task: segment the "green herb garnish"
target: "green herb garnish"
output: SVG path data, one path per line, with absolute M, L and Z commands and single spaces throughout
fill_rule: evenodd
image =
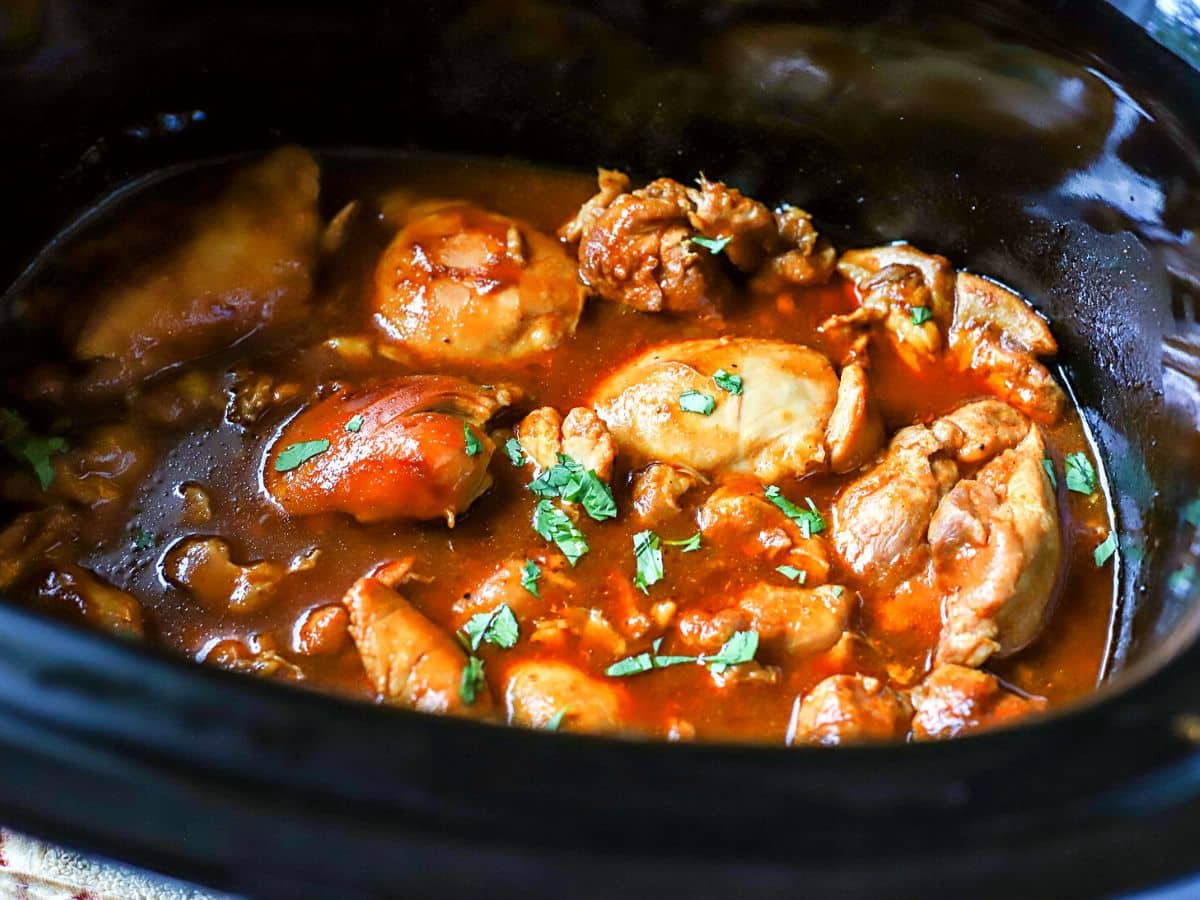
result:
M 571 566 L 575 566 L 579 559 L 588 552 L 588 545 L 583 535 L 567 515 L 550 501 L 543 499 L 538 502 L 534 511 L 532 523 L 535 531 L 546 540 L 555 543 L 567 559 Z
M 466 705 L 472 705 L 481 691 L 486 690 L 486 681 L 484 675 L 484 664 L 482 660 L 472 654 L 463 669 L 459 687 L 459 697 Z
M 703 659 L 709 666 L 711 672 L 720 673 L 732 666 L 753 661 L 757 650 L 759 638 L 757 632 L 752 630 L 736 632 L 722 647 L 716 655 Z
M 535 597 L 541 600 L 538 584 L 541 577 L 541 569 L 533 560 L 526 560 L 523 569 L 520 582 L 521 586 Z
M 722 368 L 717 370 L 712 377 L 715 384 L 721 389 L 735 396 L 743 394 L 743 378 L 741 375 L 731 374 Z
M 512 465 L 519 468 L 524 466 L 527 461 L 525 453 L 519 442 L 516 438 L 509 438 L 506 442 L 504 448 L 507 455 Z
M 530 490 L 540 497 L 558 497 L 566 501 L 581 504 L 590 517 L 598 521 L 617 517 L 617 510 L 611 489 L 593 470 L 589 470 L 565 454 L 559 453 L 558 463 L 542 472 L 529 486 Z
M 689 390 L 680 395 L 679 402 L 680 408 L 685 411 L 707 416 L 713 413 L 716 405 L 715 398 L 711 395 L 694 390 Z
M 54 473 L 50 460 L 53 455 L 64 453 L 68 448 L 67 442 L 61 437 L 44 437 L 32 434 L 25 419 L 12 409 L 0 409 L 0 441 L 10 455 L 19 460 L 26 462 L 33 468 L 43 491 L 47 490 L 53 481 Z
M 1200 527 L 1200 496 L 1198 496 L 1184 506 L 1182 513 L 1183 519 L 1194 526 Z
M 296 468 L 308 460 L 330 449 L 330 440 L 320 439 L 291 444 L 283 450 L 275 460 L 274 466 L 275 472 L 286 472 Z
M 698 551 L 701 547 L 701 533 L 697 532 L 688 538 L 680 540 L 661 540 L 662 545 L 672 547 L 679 547 L 682 552 L 686 553 Z
M 469 423 L 464 422 L 463 428 L 464 432 L 465 451 L 468 456 L 474 456 L 479 454 L 482 450 L 482 446 L 480 442 L 471 430 Z
M 927 322 L 933 318 L 932 312 L 928 307 L 922 306 L 910 307 L 910 320 L 912 325 L 919 326 Z
M 616 661 L 606 669 L 605 674 L 611 677 L 621 677 L 683 664 L 694 664 L 709 665 L 711 671 L 718 674 L 731 666 L 752 661 L 758 646 L 758 633 L 752 630 L 737 632 L 713 656 L 661 655 L 659 651 L 662 641 L 661 637 L 653 641 L 652 650 Z
M 570 704 L 559 709 L 544 725 L 544 730 L 552 732 L 559 730 L 565 714 L 570 710 Z
M 648 530 L 637 533 L 633 537 L 633 543 L 637 570 L 634 582 L 635 586 L 645 594 L 649 593 L 648 587 L 659 582 L 664 576 L 663 560 L 659 537 L 653 532 Z
M 1047 456 L 1043 458 L 1042 463 L 1043 467 L 1046 472 L 1053 489 L 1058 490 L 1057 477 L 1053 460 Z
M 1095 492 L 1097 485 L 1097 477 L 1094 467 L 1086 455 L 1082 452 L 1067 454 L 1065 460 L 1066 486 L 1071 491 L 1086 495 L 1091 495 Z
M 715 239 L 699 235 L 690 238 L 691 243 L 695 244 L 709 251 L 711 255 L 716 255 L 720 254 L 732 239 L 732 235 Z
M 363 416 L 355 414 L 344 424 L 344 431 L 348 433 L 358 433 L 361 429 L 365 421 Z
M 144 529 L 138 529 L 134 534 L 132 544 L 135 550 L 142 551 L 146 550 L 153 546 L 155 542 L 154 534 L 149 531 Z
M 1118 540 L 1115 532 L 1110 532 L 1103 542 L 1096 547 L 1094 551 L 1094 560 L 1097 567 L 1103 566 L 1114 554 L 1118 547 Z
M 802 537 L 809 538 L 814 534 L 823 532 L 826 527 L 825 521 L 810 497 L 805 499 L 809 509 L 803 509 L 797 506 L 784 497 L 778 487 L 770 484 L 765 490 L 766 497 L 789 518 L 797 524 L 801 532 Z
M 463 627 L 467 640 L 467 646 L 472 651 L 476 651 L 483 641 L 505 649 L 513 648 L 519 637 L 519 623 L 508 604 L 502 603 L 490 612 L 480 613 L 472 616 Z
M 801 585 L 805 584 L 807 577 L 807 572 L 790 565 L 782 565 L 776 568 L 776 572 L 793 581 Z

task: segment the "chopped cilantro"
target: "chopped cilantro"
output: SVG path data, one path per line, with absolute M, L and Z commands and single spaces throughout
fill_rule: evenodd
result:
M 513 648 L 519 637 L 519 624 L 510 607 L 504 602 L 491 611 L 473 615 L 463 627 L 470 651 L 476 651 L 483 641 L 505 649 Z
M 1197 582 L 1197 570 L 1195 565 L 1188 563 L 1172 573 L 1168 580 L 1168 587 L 1174 593 L 1182 595 L 1190 592 Z
M 355 414 L 344 424 L 344 431 L 348 433 L 358 433 L 361 429 L 365 421 L 363 416 Z
M 512 465 L 516 467 L 521 467 L 525 465 L 527 461 L 524 451 L 519 442 L 516 438 L 509 438 L 505 444 L 505 451 Z
M 805 571 L 789 565 L 782 565 L 776 568 L 777 572 L 790 580 L 802 585 L 806 582 L 807 574 Z
M 732 239 L 732 235 L 714 239 L 700 235 L 690 237 L 691 243 L 695 244 L 709 251 L 711 255 L 716 255 L 720 254 Z
M 910 308 L 910 320 L 912 325 L 919 326 L 927 322 L 933 318 L 931 310 L 925 306 L 915 306 Z
M 555 543 L 563 553 L 570 565 L 575 566 L 579 559 L 588 552 L 588 545 L 583 535 L 567 515 L 548 500 L 544 499 L 538 502 L 534 511 L 532 523 L 535 531 L 546 540 Z
M 580 503 L 591 518 L 598 521 L 617 517 L 617 511 L 611 488 L 592 470 L 587 469 L 567 455 L 559 453 L 558 463 L 542 472 L 529 486 L 530 490 L 540 497 L 559 497 L 565 501 Z
M 484 664 L 482 660 L 472 654 L 463 669 L 459 687 L 459 697 L 466 705 L 472 705 L 475 701 L 479 692 L 487 689 L 484 674 Z
M 634 583 L 642 592 L 648 594 L 650 586 L 661 581 L 664 576 L 663 560 L 659 537 L 654 532 L 647 530 L 639 532 L 633 536 L 633 543 L 637 570 Z
M 1046 472 L 1053 489 L 1057 490 L 1058 485 L 1057 481 L 1057 477 L 1053 460 L 1047 456 L 1043 458 L 1042 463 L 1043 467 Z
M 50 460 L 52 455 L 64 453 L 69 447 L 62 437 L 45 437 L 31 434 L 27 422 L 16 412 L 10 409 L 0 409 L 0 441 L 10 455 L 29 464 L 37 476 L 42 490 L 47 490 L 53 481 L 54 473 Z
M 681 548 L 682 552 L 686 553 L 698 551 L 701 546 L 701 533 L 697 532 L 688 538 L 680 540 L 661 540 L 662 545 Z
M 537 598 L 541 600 L 538 582 L 541 577 L 541 569 L 533 560 L 526 560 L 523 569 L 520 583 L 523 588 Z
M 809 538 L 814 534 L 823 532 L 826 527 L 826 523 L 811 498 L 805 498 L 809 509 L 805 510 L 792 503 L 783 496 L 779 488 L 774 485 L 769 485 L 765 490 L 765 494 L 772 503 L 797 524 L 800 529 L 802 537 Z
M 711 415 L 715 409 L 716 403 L 713 396 L 696 390 L 689 390 L 681 394 L 679 400 L 680 408 L 685 411 L 707 416 Z
M 713 376 L 714 383 L 721 389 L 735 396 L 743 394 L 743 378 L 741 375 L 731 374 L 722 368 L 717 370 Z
M 835 585 L 831 588 L 833 592 L 836 597 L 841 597 L 845 592 L 845 588 L 840 585 Z
M 275 472 L 286 472 L 296 468 L 308 460 L 328 450 L 331 441 L 324 439 L 294 443 L 283 449 L 275 461 L 274 466 Z
M 1066 455 L 1065 461 L 1066 483 L 1069 490 L 1080 494 L 1091 495 L 1095 492 L 1097 485 L 1097 476 L 1092 464 L 1086 455 L 1082 451 Z
M 154 534 L 144 529 L 139 529 L 134 533 L 132 543 L 135 550 L 142 551 L 146 550 L 153 546 L 155 542 Z
M 644 652 L 639 654 L 616 661 L 605 670 L 606 675 L 612 677 L 621 677 L 649 671 L 655 667 L 651 653 Z
M 611 677 L 622 677 L 683 664 L 695 664 L 708 665 L 713 672 L 719 673 L 731 666 L 753 661 L 758 644 L 757 632 L 749 630 L 737 632 L 713 656 L 663 655 L 659 653 L 662 637 L 652 643 L 652 650 L 618 660 L 606 669 L 605 674 Z
M 482 449 L 482 445 L 471 429 L 469 423 L 464 422 L 463 428 L 464 432 L 465 451 L 468 456 L 474 456 L 479 454 Z
M 565 715 L 570 709 L 570 704 L 559 709 L 544 725 L 544 730 L 552 732 L 558 731 Z
M 717 673 L 725 671 L 728 667 L 752 661 L 756 653 L 759 639 L 756 631 L 752 630 L 735 632 L 716 654 L 704 659 L 712 672 Z
M 1094 551 L 1094 559 L 1096 567 L 1102 567 L 1113 556 L 1117 549 L 1118 545 L 1118 540 L 1115 532 L 1110 532 L 1103 542 L 1098 545 Z
M 1185 521 L 1197 527 L 1200 527 L 1200 494 L 1184 506 L 1182 514 Z

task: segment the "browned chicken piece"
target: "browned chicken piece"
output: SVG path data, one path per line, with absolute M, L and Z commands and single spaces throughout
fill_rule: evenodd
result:
M 350 633 L 358 650 L 367 675 L 380 697 L 386 702 L 425 712 L 475 717 L 488 716 L 493 708 L 492 696 L 486 687 L 477 690 L 469 703 L 462 689 L 467 656 L 459 644 L 414 607 L 395 589 L 412 578 L 412 559 L 406 559 L 380 566 L 370 575 L 359 579 L 344 596 L 343 602 L 350 614 Z
M 511 559 L 501 564 L 478 586 L 455 601 L 452 608 L 459 628 L 473 615 L 492 612 L 501 604 L 507 604 L 519 621 L 524 622 L 535 618 L 556 607 L 559 601 L 568 599 L 575 582 L 568 574 L 569 564 L 559 555 L 549 555 L 534 561 L 540 571 L 536 584 L 540 598 L 522 584 L 527 562 L 525 559 Z
M 274 678 L 286 681 L 303 681 L 305 676 L 302 669 L 280 654 L 266 634 L 251 638 L 250 643 L 234 638 L 220 640 L 208 647 L 202 662 L 235 672 L 266 678 Z
M 573 263 L 559 243 L 525 223 L 463 203 L 434 202 L 413 210 L 410 220 L 384 252 L 375 271 L 374 322 L 389 338 L 421 360 L 466 362 L 521 360 L 551 350 L 573 335 L 585 300 Z
M 88 434 L 82 446 L 55 457 L 52 463 L 55 474 L 50 490 L 56 495 L 88 507 L 97 507 L 113 501 L 125 500 L 147 473 L 153 461 L 154 441 L 145 429 L 132 424 L 111 424 L 97 427 Z
M 35 588 L 39 599 L 54 606 L 74 609 L 92 626 L 119 636 L 140 638 L 145 634 L 142 606 L 132 595 L 105 582 L 88 570 L 70 563 L 60 563 L 50 569 Z
M 115 279 L 92 302 L 92 311 L 78 339 L 75 352 L 80 359 L 103 361 L 96 378 L 106 383 L 127 384 L 166 367 L 220 349 L 264 327 L 294 322 L 301 318 L 311 294 L 319 224 L 317 208 L 319 170 L 309 152 L 285 146 L 237 173 L 221 196 L 190 213 L 179 229 L 180 238 L 168 252 L 149 260 L 130 277 Z
M 636 464 L 663 463 L 707 474 L 746 473 L 766 483 L 787 476 L 800 476 L 826 467 L 825 432 L 836 402 L 838 381 L 826 357 L 810 348 L 780 341 L 739 338 L 684 341 L 654 348 L 634 358 L 601 383 L 595 391 L 592 404 L 614 438 L 619 452 Z M 743 393 L 733 394 L 715 387 L 711 377 L 720 369 L 743 377 Z M 710 400 L 713 408 L 709 415 L 699 410 Z M 685 393 L 693 404 L 693 411 L 683 407 Z
M 862 290 L 864 285 L 884 270 L 894 266 L 907 275 L 906 269 L 916 269 L 921 277 L 920 281 L 927 294 L 922 294 L 935 321 L 945 328 L 949 328 L 955 300 L 955 273 L 948 260 L 941 256 L 923 253 L 910 245 L 900 243 L 880 247 L 850 250 L 842 254 L 837 265 L 838 271 Z
M 173 427 L 192 424 L 221 410 L 225 405 L 221 393 L 220 381 L 215 373 L 192 369 L 168 380 L 157 382 L 139 398 L 134 408 L 135 412 L 155 423 Z
M 991 655 L 1008 656 L 1027 646 L 1039 634 L 1055 587 L 1063 552 L 1056 497 L 1043 464 L 1045 445 L 1035 424 L 1019 444 L 989 462 L 971 479 L 959 482 L 941 502 L 928 528 L 938 587 L 947 592 L 943 609 L 943 627 L 936 654 L 937 662 L 980 667 Z
M 656 524 L 681 512 L 680 500 L 693 486 L 704 481 L 703 477 L 698 473 L 679 467 L 661 463 L 652 463 L 633 475 L 633 506 L 638 517 L 644 524 Z
M 950 351 L 961 368 L 983 374 L 989 385 L 1001 397 L 1026 414 L 1042 422 L 1053 422 L 1059 419 L 1065 404 L 1065 395 L 1048 370 L 1037 358 L 1057 354 L 1057 345 L 1046 323 L 1018 296 L 1003 286 L 966 272 L 958 274 L 954 320 L 949 335 Z
M 79 522 L 76 514 L 61 506 L 51 506 L 19 514 L 0 534 L 0 589 L 6 589 L 32 575 L 37 567 L 64 554 L 78 535 Z
M 799 526 L 768 500 L 756 483 L 745 480 L 738 480 L 722 486 L 712 493 L 697 513 L 697 523 L 706 539 L 722 544 L 727 553 L 730 549 L 744 557 L 761 557 L 777 565 L 791 565 L 805 572 L 805 583 L 811 586 L 825 582 L 829 573 L 828 549 L 823 538 L 818 535 L 803 536 Z
M 349 641 L 349 614 L 344 606 L 330 604 L 307 610 L 300 617 L 294 630 L 296 651 L 307 656 L 331 656 L 340 653 Z
M 827 678 L 815 686 L 801 701 L 795 716 L 792 743 L 830 746 L 902 739 L 908 732 L 913 713 L 907 698 L 888 687 L 879 680 L 870 676 L 841 674 Z
M 840 377 L 836 403 L 826 428 L 826 438 L 829 454 L 830 470 L 839 474 L 852 471 L 869 461 L 884 443 L 884 425 L 870 394 L 865 366 L 860 362 L 853 362 L 843 368 Z
M 716 652 L 737 630 L 756 630 L 763 646 L 788 655 L 804 656 L 826 651 L 835 645 L 847 628 L 853 606 L 853 594 L 838 585 L 823 585 L 813 588 L 758 583 L 744 592 L 731 608 L 712 615 L 694 611 L 680 618 L 680 634 L 687 644 L 707 652 Z
M 911 725 L 915 740 L 945 739 L 965 733 L 999 726 L 1045 709 L 1047 704 L 1044 698 L 1017 694 L 1004 688 L 993 675 L 973 668 L 951 664 L 937 666 L 921 685 L 910 691 L 916 712 Z
M 613 685 L 588 675 L 568 663 L 546 660 L 528 660 L 517 664 L 508 670 L 505 697 L 509 724 L 536 729 L 546 728 L 557 719 L 558 730 L 590 733 L 608 733 L 618 731 L 623 725 L 621 696 Z
M 248 371 L 235 372 L 233 387 L 229 392 L 225 417 L 231 422 L 248 428 L 259 420 L 268 409 L 289 402 L 301 394 L 301 386 L 297 383 L 288 381 L 280 382 L 273 375 Z
M 393 519 L 431 519 L 444 517 L 450 526 L 493 483 L 488 466 L 495 447 L 483 426 L 496 413 L 520 397 L 518 389 L 505 385 L 478 386 L 451 376 L 419 375 L 396 378 L 363 390 L 332 395 L 301 412 L 285 426 L 266 455 L 263 483 L 270 495 L 288 514 L 298 516 L 342 511 L 365 523 Z
M 942 327 L 933 316 L 918 322 L 916 310 L 930 310 L 933 304 L 932 293 L 920 269 L 911 265 L 891 264 L 857 283 L 862 305 L 852 313 L 833 316 L 821 325 L 821 332 L 836 336 L 837 331 L 868 333 L 876 326 L 880 326 L 898 355 L 911 369 L 919 371 L 940 359 L 943 348 Z M 852 337 L 842 337 L 842 343 L 852 342 Z
M 516 427 L 517 438 L 526 455 L 533 461 L 537 472 L 549 468 L 557 463 L 559 454 L 564 454 L 607 482 L 610 478 L 616 450 L 614 442 L 604 423 L 590 407 L 577 407 L 570 410 L 564 420 L 553 407 L 542 407 L 532 411 Z
M 623 174 L 601 169 L 600 190 L 558 234 L 570 243 L 579 243 L 580 277 L 597 295 L 644 311 L 704 315 L 718 314 L 731 294 L 731 285 L 716 254 L 692 241 L 697 237 L 725 241 L 720 252 L 735 268 L 748 273 L 761 269 L 768 285 L 813 283 L 828 278 L 832 270 L 832 251 L 827 241 L 820 241 L 806 212 L 787 206 L 777 213 L 724 184 L 701 177 L 693 189 L 665 177 L 629 193 L 629 181 Z
M 228 610 L 241 615 L 259 611 L 276 596 L 280 584 L 289 574 L 310 569 L 315 565 L 319 551 L 311 551 L 298 557 L 287 565 L 267 560 L 244 564 L 234 563 L 228 542 L 216 537 L 191 537 L 178 542 L 169 549 L 163 560 L 163 573 L 171 582 L 188 591 L 189 595 L 208 609 L 218 612 Z
M 960 477 L 958 463 L 974 463 L 1017 444 L 1030 429 L 1027 420 L 998 400 L 984 400 L 967 404 L 927 426 L 913 426 L 897 431 L 881 461 L 841 492 L 833 506 L 833 540 L 840 557 L 854 572 L 883 587 L 893 586 L 915 572 L 927 557 L 927 535 L 936 508 Z

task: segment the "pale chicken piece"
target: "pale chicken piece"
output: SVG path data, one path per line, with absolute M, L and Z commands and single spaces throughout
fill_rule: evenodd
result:
M 761 487 L 747 480 L 738 480 L 722 486 L 711 494 L 697 513 L 697 523 L 705 539 L 722 544 L 725 551 L 732 550 L 744 557 L 761 557 L 777 565 L 792 565 L 805 573 L 805 583 L 811 586 L 823 583 L 829 575 L 829 562 L 827 545 L 822 537 L 813 533 L 805 538 L 799 526 L 763 495 Z
M 553 349 L 574 333 L 585 299 L 572 262 L 558 242 L 523 222 L 462 203 L 432 203 L 412 211 L 410 220 L 385 250 L 375 270 L 373 309 L 374 322 L 389 338 L 419 359 L 458 362 L 496 362 L 522 360 Z
M 638 517 L 644 524 L 655 524 L 682 512 L 680 501 L 693 486 L 704 481 L 704 477 L 693 471 L 662 463 L 652 463 L 633 475 L 633 506 Z
M 512 559 L 502 563 L 475 588 L 456 600 L 452 608 L 456 622 L 460 628 L 471 616 L 481 613 L 490 613 L 502 604 L 508 605 L 518 620 L 523 623 L 543 614 L 556 605 L 557 601 L 568 598 L 575 582 L 567 573 L 568 563 L 560 556 L 555 555 L 533 561 L 538 569 L 538 576 L 534 584 L 540 596 L 536 595 L 523 585 L 528 561 L 524 559 Z
M 210 610 L 246 614 L 259 611 L 276 596 L 281 582 L 290 574 L 311 569 L 316 563 L 320 551 L 313 550 L 298 556 L 287 565 L 268 560 L 242 564 L 233 561 L 231 548 L 226 541 L 215 537 L 190 537 L 177 542 L 167 551 L 162 564 L 163 575 L 173 583 L 188 591 L 189 595 Z
M 654 348 L 632 359 L 599 385 L 591 403 L 613 437 L 619 450 L 636 464 L 663 463 L 706 474 L 746 473 L 766 482 L 823 469 L 828 461 L 824 435 L 836 402 L 838 381 L 826 357 L 810 348 L 780 341 L 741 338 L 685 341 Z M 713 386 L 712 375 L 721 369 L 743 377 L 743 392 L 735 395 Z M 684 409 L 680 400 L 687 392 L 693 401 L 711 399 L 713 410 L 709 415 Z
M 827 678 L 815 686 L 800 702 L 795 714 L 790 739 L 791 744 L 814 744 L 827 746 L 899 740 L 907 734 L 913 714 L 909 700 L 877 679 L 869 676 L 841 674 Z
M 1000 726 L 1044 710 L 1047 704 L 1045 698 L 1020 695 L 1008 690 L 991 674 L 960 665 L 949 664 L 937 666 L 926 678 L 923 683 L 910 692 L 915 710 L 912 726 L 913 737 L 917 740 L 943 739 L 974 731 Z
M 943 627 L 936 654 L 937 662 L 980 667 L 991 655 L 1008 656 L 1027 646 L 1042 629 L 1062 559 L 1062 545 L 1055 492 L 1044 469 L 1045 445 L 1035 424 L 1019 444 L 986 464 L 972 479 L 959 482 L 941 502 L 929 526 L 929 536 L 938 586 L 947 592 L 943 609 Z
M 535 469 L 539 472 L 555 465 L 560 454 L 564 454 L 587 469 L 596 473 L 603 481 L 611 479 L 613 461 L 616 451 L 615 444 L 604 423 L 590 407 L 577 407 L 570 410 L 565 419 L 552 407 L 541 407 L 530 412 L 516 427 L 516 436 L 524 452 L 534 463 Z
M 997 283 L 963 271 L 957 277 L 954 319 L 949 334 L 950 352 L 960 367 L 984 375 L 988 384 L 1000 396 L 1028 415 L 1043 422 L 1054 422 L 1061 416 L 1065 403 L 1065 395 L 1048 370 L 1037 358 L 1057 354 L 1057 345 L 1046 323 L 1017 295 Z
M 884 429 L 882 420 L 871 397 L 865 366 L 859 362 L 853 362 L 843 368 L 840 377 L 836 403 L 826 429 L 830 470 L 839 474 L 852 471 L 867 462 L 884 443 Z
M 881 461 L 842 491 L 833 507 L 833 543 L 844 562 L 859 575 L 883 587 L 894 586 L 917 570 L 926 558 L 928 529 L 939 503 L 959 479 L 958 463 L 975 463 L 1018 444 L 1029 430 L 1028 422 L 1018 413 L 996 399 L 971 402 L 926 426 L 911 426 L 896 433 Z
M 75 355 L 84 360 L 102 360 L 96 379 L 112 384 L 127 384 L 166 367 L 218 350 L 265 327 L 299 321 L 311 296 L 319 226 L 317 206 L 319 169 L 308 151 L 285 146 L 235 174 L 221 196 L 189 213 L 171 250 L 144 263 L 131 277 L 116 279 L 91 302 L 92 311 L 78 338 Z
M 621 693 L 613 685 L 590 676 L 568 663 L 549 660 L 529 660 L 517 664 L 508 670 L 505 697 L 509 724 L 528 728 L 543 729 L 556 722 L 557 730 L 599 734 L 617 732 L 623 725 Z
M 468 659 L 463 649 L 454 639 L 415 608 L 396 588 L 412 579 L 412 559 L 406 559 L 383 565 L 353 585 L 342 600 L 350 615 L 350 634 L 358 650 L 365 671 L 379 696 L 386 702 L 424 712 L 472 717 L 486 717 L 492 712 L 493 700 L 487 686 L 478 687 L 473 694 L 462 690 Z

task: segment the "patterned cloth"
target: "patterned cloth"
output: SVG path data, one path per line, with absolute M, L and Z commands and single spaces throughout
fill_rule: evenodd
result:
M 0 828 L 0 900 L 236 900 L 228 895 L 218 894 L 115 863 L 88 858 L 78 853 Z

